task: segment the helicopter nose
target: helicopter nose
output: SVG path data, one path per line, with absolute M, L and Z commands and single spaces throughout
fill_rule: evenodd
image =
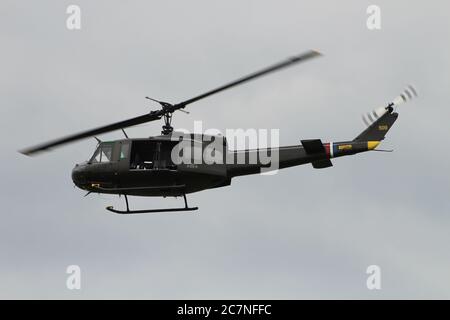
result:
M 87 184 L 86 176 L 84 168 L 84 166 L 78 164 L 77 163 L 72 171 L 72 179 L 74 183 L 77 187 L 83 188 L 83 186 Z

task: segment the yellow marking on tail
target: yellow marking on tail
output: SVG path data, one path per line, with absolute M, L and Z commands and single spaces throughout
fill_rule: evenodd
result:
M 368 150 L 372 150 L 376 148 L 380 143 L 380 141 L 369 141 L 368 140 L 367 145 Z

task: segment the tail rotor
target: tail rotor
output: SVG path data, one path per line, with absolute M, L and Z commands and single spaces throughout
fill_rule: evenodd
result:
M 385 107 L 381 107 L 374 110 L 363 115 L 362 119 L 365 125 L 368 127 L 370 126 L 381 117 L 388 112 L 392 112 L 393 108 L 394 107 L 407 102 L 413 99 L 418 96 L 417 91 L 412 85 L 408 85 L 402 92 L 401 94 L 396 97 Z

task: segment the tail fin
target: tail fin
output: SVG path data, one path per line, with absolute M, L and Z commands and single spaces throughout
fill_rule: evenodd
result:
M 355 138 L 353 141 L 380 141 L 384 139 L 387 133 L 397 119 L 399 114 L 393 112 L 393 108 L 410 100 L 418 96 L 417 91 L 412 85 L 408 85 L 400 95 L 395 98 L 385 107 L 378 108 L 373 111 L 368 113 L 362 117 L 364 122 L 368 128 Z
M 372 123 L 369 127 L 356 137 L 353 141 L 380 141 L 384 139 L 387 133 L 397 119 L 399 114 L 394 112 L 393 111 L 392 107 L 387 107 L 387 112 Z

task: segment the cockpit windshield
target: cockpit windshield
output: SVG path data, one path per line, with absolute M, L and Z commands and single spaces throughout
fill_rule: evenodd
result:
M 90 161 L 92 163 L 100 163 L 109 162 L 111 161 L 113 144 L 111 143 L 103 143 L 98 146 L 98 147 L 95 152 Z

